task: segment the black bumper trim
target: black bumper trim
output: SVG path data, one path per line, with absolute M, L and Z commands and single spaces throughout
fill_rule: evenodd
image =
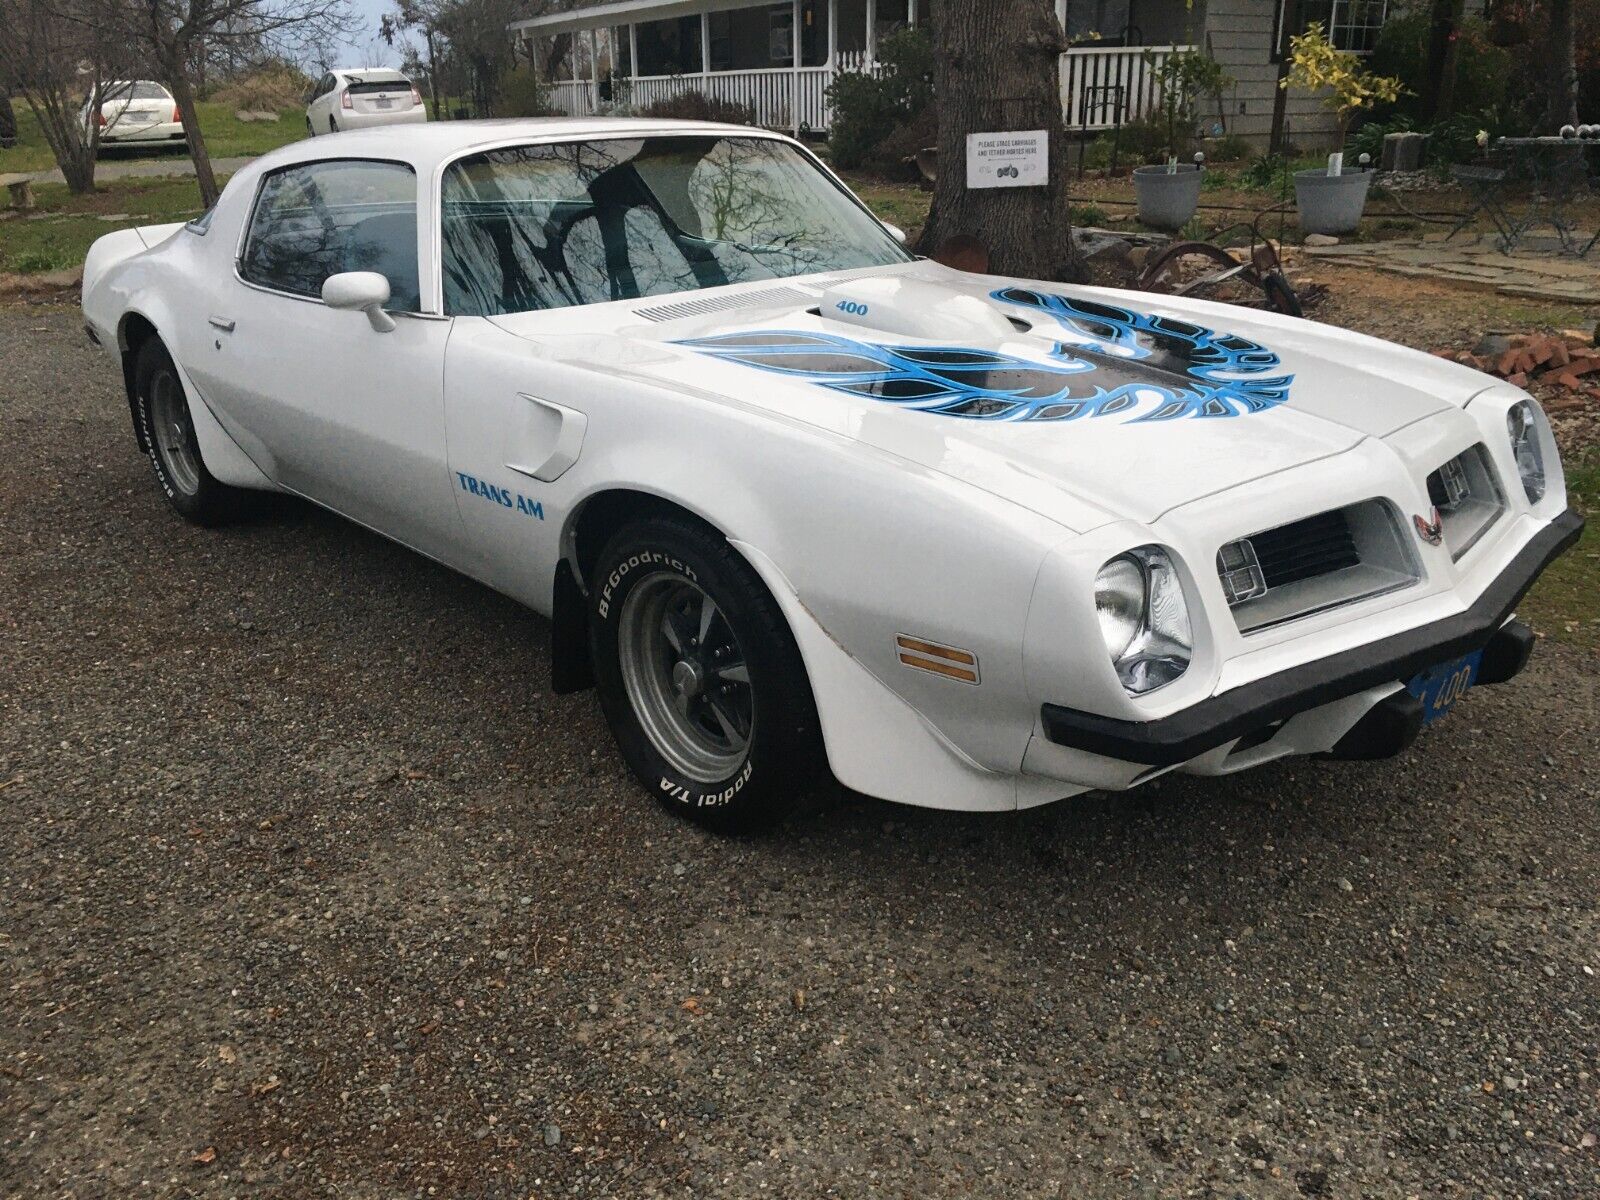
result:
M 1276 674 L 1209 698 L 1169 716 L 1145 722 L 1116 719 L 1046 703 L 1040 712 L 1046 736 L 1053 743 L 1121 760 L 1154 766 L 1180 764 L 1265 725 L 1388 682 L 1402 681 L 1431 666 L 1486 646 L 1548 564 L 1579 539 L 1585 520 L 1570 508 L 1537 534 L 1466 612 Z

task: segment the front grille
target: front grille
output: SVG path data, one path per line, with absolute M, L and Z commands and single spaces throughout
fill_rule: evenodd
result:
M 1264 580 L 1268 589 L 1327 574 L 1357 564 L 1360 560 L 1346 513 L 1342 509 L 1320 514 L 1252 536 L 1249 540 L 1259 562 Z
M 1220 548 L 1217 557 L 1218 578 L 1241 632 L 1252 632 L 1407 586 L 1420 579 L 1420 569 L 1391 505 L 1375 498 L 1320 513 L 1238 539 Z

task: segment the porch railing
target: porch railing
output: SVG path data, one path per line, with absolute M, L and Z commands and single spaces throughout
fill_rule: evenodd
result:
M 1075 47 L 1062 56 L 1061 89 L 1064 117 L 1068 131 L 1110 129 L 1117 121 L 1119 107 L 1123 123 L 1153 113 L 1159 105 L 1161 92 L 1157 71 L 1167 58 L 1190 47 L 1167 45 L 1135 47 Z
M 836 71 L 869 69 L 864 61 L 841 62 L 835 67 L 784 68 L 614 79 L 613 103 L 638 109 L 695 90 L 715 99 L 739 104 L 753 110 L 757 124 L 778 129 L 793 129 L 797 112 L 801 129 L 820 133 L 830 128 L 831 112 L 825 93 Z M 1067 130 L 1105 130 L 1115 123 L 1119 101 L 1124 122 L 1154 112 L 1161 98 L 1156 68 L 1182 46 L 1102 48 L 1078 47 L 1063 56 L 1060 88 Z M 550 92 L 551 106 L 568 115 L 583 116 L 595 114 L 595 87 L 589 80 L 553 82 Z

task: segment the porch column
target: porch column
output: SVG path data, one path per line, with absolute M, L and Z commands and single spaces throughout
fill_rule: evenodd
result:
M 702 93 L 710 97 L 709 80 L 710 69 L 709 58 L 709 15 L 703 10 L 700 14 L 702 73 Z
M 795 136 L 799 135 L 801 127 L 800 99 L 801 31 L 801 0 L 792 0 L 791 59 L 791 99 L 790 103 L 792 131 Z
M 600 101 L 598 87 L 598 43 L 595 30 L 592 26 L 589 30 L 589 46 L 591 58 L 591 112 L 598 112 Z
M 828 37 L 827 44 L 826 65 L 829 71 L 829 80 L 831 81 L 833 71 L 836 69 L 837 40 L 837 0 L 828 0 Z
M 876 64 L 876 0 L 866 0 L 865 13 L 866 26 L 865 37 L 865 48 L 866 64 L 869 69 Z
M 639 67 L 636 24 L 629 22 L 628 29 L 630 56 L 630 80 L 637 79 L 640 74 Z M 629 103 L 632 103 L 632 89 L 630 85 Z

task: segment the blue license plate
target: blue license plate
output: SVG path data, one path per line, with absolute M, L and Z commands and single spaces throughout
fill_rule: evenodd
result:
M 1466 656 L 1437 665 L 1418 674 L 1407 683 L 1407 689 L 1421 701 L 1424 709 L 1424 724 L 1429 724 L 1445 716 L 1476 679 L 1483 653 L 1479 651 Z

